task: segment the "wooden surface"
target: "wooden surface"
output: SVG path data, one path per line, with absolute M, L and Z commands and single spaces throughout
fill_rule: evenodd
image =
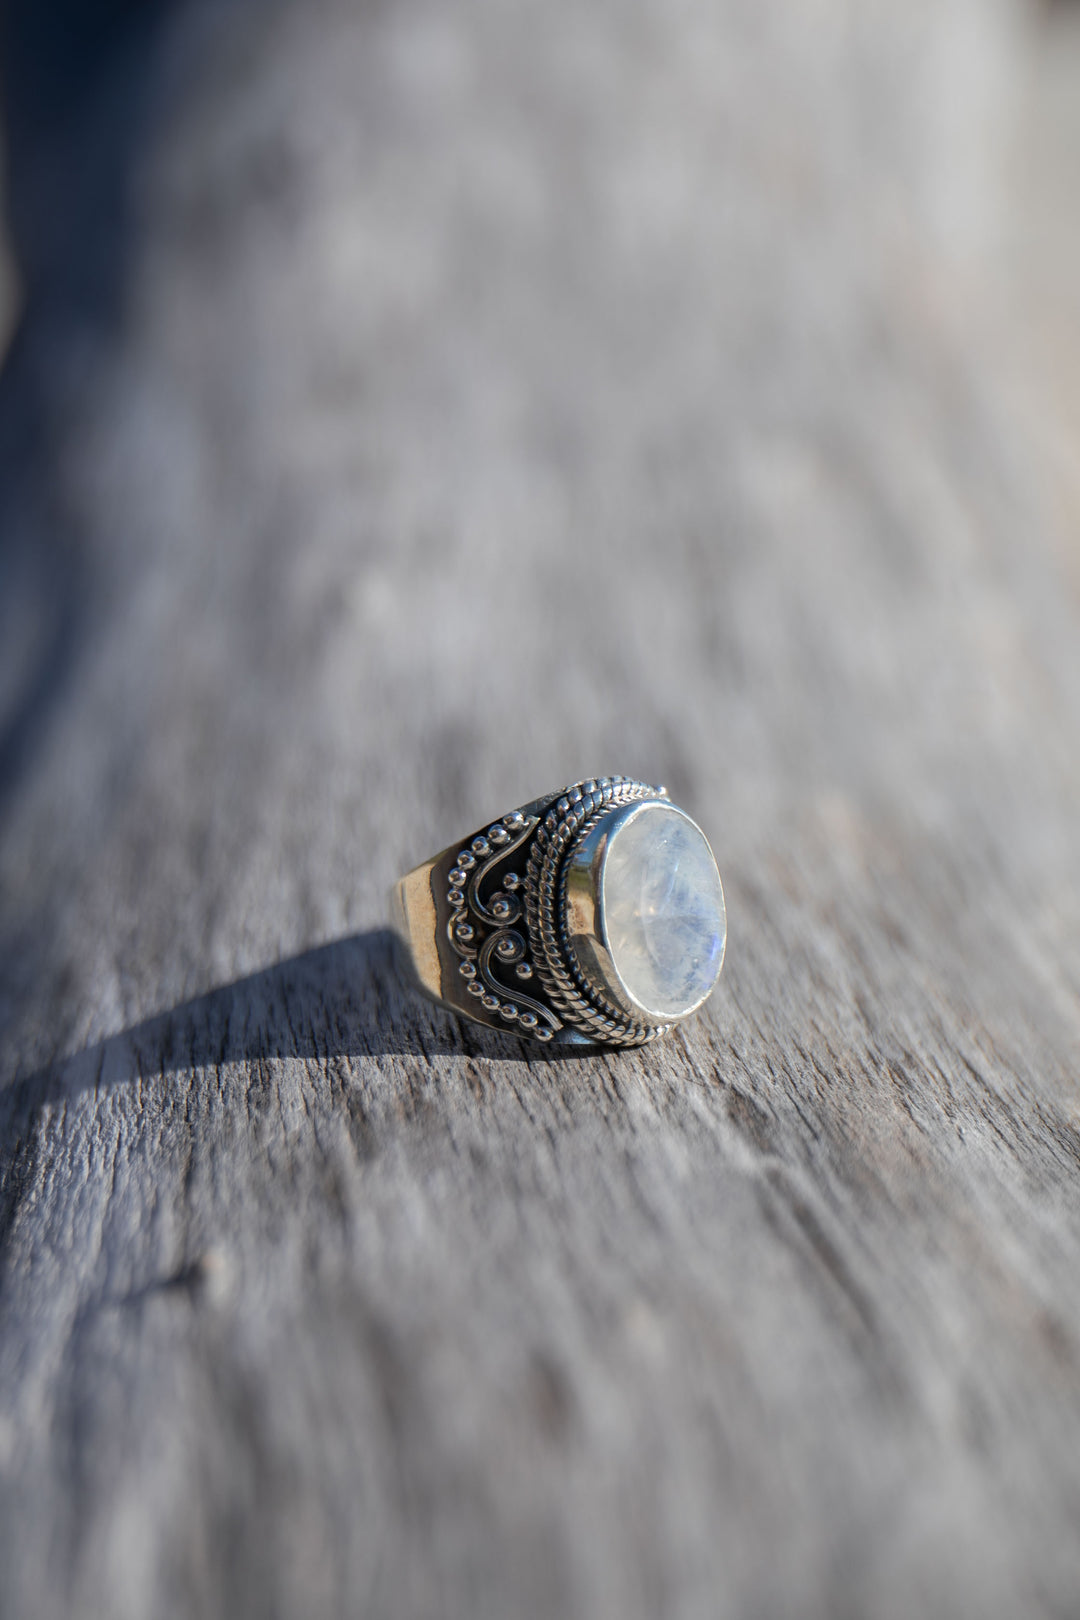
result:
M 1 385 L 0 804 L 0 1609 L 6 1617 L 357 1616 L 403 1620 L 1075 1616 L 1080 1602 L 1080 554 L 1002 379 L 994 314 L 978 278 L 993 249 L 992 149 L 1015 15 L 1004 6 L 662 0 L 241 5 L 156 12 L 104 53 L 74 113 L 14 131 L 11 182 L 26 312 Z M 711 835 L 729 895 L 729 964 L 705 1014 L 649 1050 L 554 1061 L 460 1024 L 406 992 L 382 921 L 389 882 L 463 830 L 561 782 L 613 769 L 663 781 Z

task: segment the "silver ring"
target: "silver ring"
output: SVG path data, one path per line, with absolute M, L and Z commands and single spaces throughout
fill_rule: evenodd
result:
M 696 1011 L 712 992 L 721 971 L 726 943 L 726 906 L 716 861 L 703 831 L 657 787 L 620 776 L 592 779 L 519 807 L 412 870 L 392 890 L 392 923 L 408 948 L 420 987 L 454 1012 L 549 1045 L 637 1046 L 649 1041 Z

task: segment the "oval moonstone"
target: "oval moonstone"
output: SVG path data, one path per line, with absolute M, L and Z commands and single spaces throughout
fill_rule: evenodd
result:
M 647 802 L 615 829 L 607 844 L 599 886 L 600 911 L 607 950 L 623 988 L 637 1005 L 657 1019 L 677 1019 L 694 1010 L 707 997 L 720 975 L 726 939 L 726 911 L 720 876 L 709 844 L 696 824 L 673 805 Z

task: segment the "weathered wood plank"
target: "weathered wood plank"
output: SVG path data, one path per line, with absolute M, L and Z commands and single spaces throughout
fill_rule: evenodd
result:
M 998 383 L 996 352 L 971 276 L 983 244 L 978 133 L 995 118 L 989 61 L 1008 16 L 951 1 L 894 8 L 628 4 L 504 9 L 489 0 L 364 7 L 184 8 L 114 72 L 152 86 L 157 119 L 123 150 L 106 140 L 111 91 L 55 139 L 102 150 L 75 178 L 89 222 L 96 185 L 131 185 L 97 294 L 63 265 L 29 313 L 3 382 L 8 731 L 0 861 L 2 1248 L 0 1252 L 0 1560 L 4 1613 L 435 1616 L 1072 1615 L 1080 1598 L 1080 1117 L 1080 604 L 1068 544 Z M 608 769 L 664 780 L 712 836 L 730 900 L 729 966 L 704 1017 L 642 1053 L 550 1060 L 461 1025 L 407 993 L 382 924 L 389 882 L 459 832 L 562 781 Z

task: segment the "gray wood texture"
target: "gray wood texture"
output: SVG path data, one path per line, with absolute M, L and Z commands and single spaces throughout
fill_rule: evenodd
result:
M 983 267 L 994 249 L 993 153 L 1016 14 L 1004 5 L 715 0 L 245 4 L 159 11 L 112 49 L 72 116 L 11 146 L 13 230 L 24 268 L 24 318 L 1 383 L 0 817 L 0 1610 L 5 1616 L 604 1620 L 1076 1616 L 1080 1595 L 1080 549 L 1011 392 Z M 563 782 L 612 769 L 663 781 L 712 836 L 730 902 L 729 964 L 704 1015 L 649 1050 L 554 1060 L 457 1022 L 407 992 L 383 924 L 390 881 L 470 826 Z

